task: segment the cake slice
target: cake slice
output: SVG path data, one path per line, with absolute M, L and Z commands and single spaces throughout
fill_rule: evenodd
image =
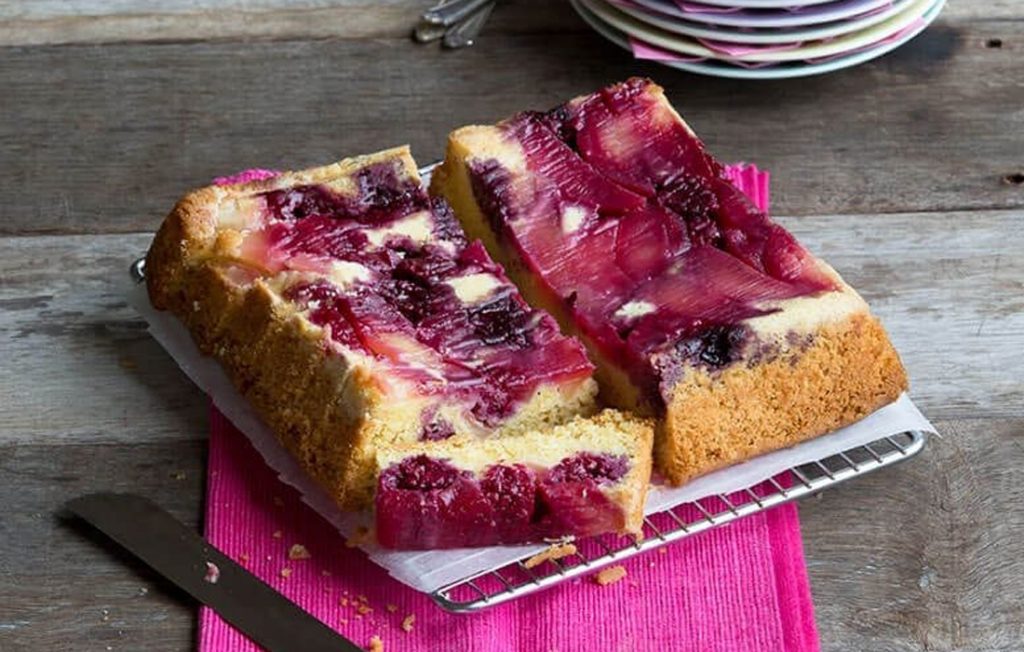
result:
M 470 237 L 480 238 L 532 304 L 553 313 L 566 332 L 579 336 L 588 348 L 604 398 L 611 404 L 660 417 L 655 446 L 656 466 L 671 482 L 682 483 L 696 475 L 848 425 L 897 398 L 907 385 L 904 369 L 879 322 L 856 292 L 739 191 L 653 82 L 631 79 L 545 112 L 524 112 L 493 126 L 464 127 L 450 135 L 446 158 L 432 179 L 432 193 L 447 198 Z
M 540 431 L 596 410 L 593 368 L 579 343 L 560 334 L 556 321 L 527 304 L 478 242 L 468 243 L 445 202 L 428 198 L 408 150 L 403 147 L 318 168 L 240 184 L 207 187 L 185 196 L 165 220 L 147 256 L 146 275 L 152 304 L 183 319 L 202 351 L 216 357 L 251 404 L 314 479 L 346 510 L 370 506 L 377 483 L 377 455 L 379 449 L 442 440 L 468 447 L 485 439 Z
M 644 501 L 651 469 L 652 427 L 649 423 L 608 410 L 592 418 L 579 418 L 551 429 L 516 436 L 475 441 L 453 440 L 398 445 L 379 449 L 377 457 L 381 469 L 376 500 L 376 538 L 383 547 L 405 549 L 430 549 L 522 543 L 611 532 L 634 533 L 641 531 Z

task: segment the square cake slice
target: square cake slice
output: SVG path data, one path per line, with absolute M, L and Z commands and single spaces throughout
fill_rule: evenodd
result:
M 648 420 L 640 420 L 609 410 L 590 418 L 580 418 L 547 430 L 481 441 L 451 440 L 398 445 L 378 450 L 380 471 L 376 502 L 376 539 L 383 547 L 403 549 L 430 549 L 524 543 L 613 532 L 636 533 L 641 531 L 645 498 L 651 470 L 652 426 Z
M 581 344 L 561 334 L 554 319 L 528 305 L 479 242 L 468 243 L 444 200 L 430 200 L 406 147 L 304 171 L 286 173 L 253 182 L 207 187 L 185 196 L 165 220 L 147 255 L 146 274 L 152 304 L 183 319 L 202 351 L 219 359 L 241 392 L 310 475 L 347 510 L 370 506 L 377 483 L 377 453 L 382 448 L 442 440 L 467 446 L 486 439 L 534 432 L 596 411 L 593 369 Z
M 451 134 L 445 161 L 433 177 L 432 192 L 448 199 L 470 237 L 480 238 L 532 304 L 553 313 L 565 331 L 579 336 L 588 348 L 604 398 L 612 404 L 660 417 L 655 446 L 656 467 L 672 482 L 680 483 L 716 468 L 813 437 L 851 423 L 897 398 L 907 385 L 904 369 L 884 330 L 858 294 L 830 267 L 815 257 L 750 201 L 730 180 L 653 82 L 632 79 L 545 112 L 524 112 L 493 126 L 467 126 Z

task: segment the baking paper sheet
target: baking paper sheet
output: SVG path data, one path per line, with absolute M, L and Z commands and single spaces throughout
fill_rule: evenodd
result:
M 306 503 L 348 537 L 361 525 L 368 526 L 372 520 L 369 514 L 342 513 L 325 492 L 309 479 L 231 383 L 223 368 L 214 359 L 201 354 L 184 325 L 170 313 L 154 310 L 143 286 L 138 286 L 130 294 L 130 302 L 148 323 L 149 331 L 194 382 L 211 397 L 218 409 L 244 433 L 282 481 L 298 489 Z M 937 432 L 907 396 L 903 397 L 854 424 L 822 437 L 709 474 L 678 488 L 652 487 L 645 510 L 649 514 L 706 496 L 741 490 L 795 466 L 817 460 L 892 435 L 910 430 Z M 459 550 L 399 552 L 387 551 L 373 545 L 362 546 L 372 560 L 398 580 L 417 590 L 429 592 L 484 571 L 500 567 L 546 548 L 542 545 L 508 546 Z

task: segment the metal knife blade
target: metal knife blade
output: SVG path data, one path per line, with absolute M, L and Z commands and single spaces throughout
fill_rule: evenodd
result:
M 73 499 L 66 504 L 67 509 L 94 526 L 193 597 L 212 608 L 223 618 L 270 652 L 361 652 L 360 648 L 335 632 L 226 556 L 153 502 L 138 495 L 117 493 L 96 493 Z

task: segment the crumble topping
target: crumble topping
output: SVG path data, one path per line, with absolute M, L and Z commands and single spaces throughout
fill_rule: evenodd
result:
M 565 542 L 552 545 L 526 560 L 523 564 L 525 568 L 530 569 L 538 566 L 547 561 L 560 559 L 576 553 L 577 549 L 573 543 L 569 542 Z
M 620 565 L 616 565 L 600 570 L 594 577 L 594 582 L 601 586 L 605 586 L 616 583 L 626 577 L 627 573 L 625 568 Z
M 309 552 L 306 547 L 301 544 L 296 543 L 291 546 L 288 552 L 288 558 L 292 560 L 301 560 L 310 559 L 312 555 Z

